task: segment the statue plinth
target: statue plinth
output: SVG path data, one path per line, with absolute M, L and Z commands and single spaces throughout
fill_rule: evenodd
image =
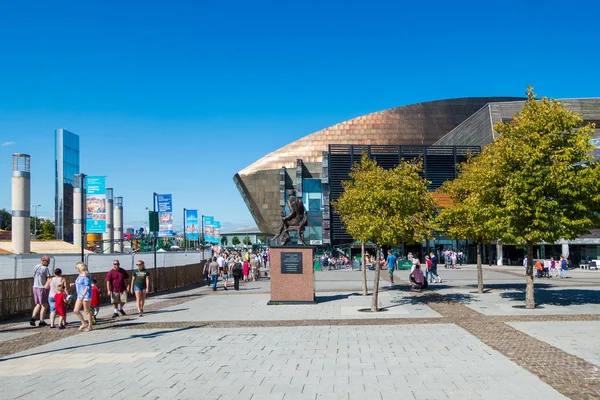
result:
M 288 304 L 315 304 L 315 279 L 313 263 L 314 253 L 314 248 L 306 246 L 287 246 L 283 247 L 270 247 L 270 275 L 271 299 L 267 304 L 271 305 Z

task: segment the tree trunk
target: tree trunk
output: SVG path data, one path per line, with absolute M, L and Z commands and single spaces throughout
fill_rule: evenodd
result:
M 378 296 L 379 290 L 380 270 L 381 272 L 380 265 L 380 253 L 379 246 L 376 246 L 376 252 L 377 252 L 375 272 L 374 285 L 373 291 L 371 311 L 375 312 L 379 311 Z
M 478 289 L 478 293 L 483 293 L 483 277 L 482 264 L 482 260 L 481 249 L 482 245 L 480 241 L 478 241 L 476 245 L 477 247 L 477 269 Z
M 366 267 L 365 256 L 365 241 L 361 242 L 361 252 L 362 274 L 362 288 L 363 286 L 362 295 L 364 296 L 368 296 L 367 277 Z
M 526 282 L 526 309 L 535 309 L 534 289 L 533 266 L 534 266 L 533 257 L 533 250 L 534 246 L 533 242 L 529 241 L 526 243 L 527 255 Z

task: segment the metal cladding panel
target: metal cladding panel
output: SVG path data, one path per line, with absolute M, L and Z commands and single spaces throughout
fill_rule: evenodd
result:
M 367 154 L 386 170 L 396 167 L 400 162 L 419 159 L 423 162 L 423 175 L 430 183 L 427 188 L 432 192 L 440 187 L 443 183 L 456 177 L 457 169 L 457 164 L 466 161 L 469 154 L 476 155 L 480 153 L 481 148 L 477 146 L 382 146 L 329 145 L 329 175 L 330 201 L 332 202 L 338 199 L 343 192 L 342 181 L 349 180 L 349 174 L 354 162 L 359 160 L 363 152 Z M 352 237 L 347 233 L 339 215 L 331 208 L 330 219 L 330 226 L 331 244 L 336 245 L 353 242 Z M 442 205 L 446 204 L 449 200 L 441 196 L 436 196 Z

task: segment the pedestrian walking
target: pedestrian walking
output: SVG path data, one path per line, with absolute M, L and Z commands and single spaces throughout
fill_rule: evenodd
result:
M 250 265 L 248 261 L 246 260 L 244 260 L 243 265 L 243 278 L 244 282 L 248 282 L 249 281 Z
M 90 304 L 91 308 L 92 316 L 92 321 L 94 325 L 95 325 L 97 321 L 96 319 L 99 312 L 100 300 L 100 296 L 101 290 L 98 288 L 96 279 L 92 279 L 92 296 Z
M 396 270 L 397 264 L 397 257 L 393 254 L 391 249 L 389 250 L 388 251 L 388 255 L 386 260 L 386 264 L 391 284 L 390 283 L 389 287 L 393 287 L 394 285 L 394 271 Z
M 62 284 L 58 284 L 56 289 L 56 293 L 54 295 L 54 299 L 55 313 L 58 313 L 59 317 L 59 322 L 58 329 L 66 329 L 66 298 L 65 291 L 66 287 Z
M 148 270 L 146 270 L 144 261 L 140 260 L 136 262 L 137 269 L 132 272 L 132 280 L 131 285 L 130 292 L 135 295 L 136 299 L 136 303 L 139 315 L 139 317 L 142 317 L 144 312 L 144 308 L 147 291 L 150 286 L 150 275 Z
M 219 265 L 217 262 L 217 257 L 213 257 L 213 261 L 209 264 L 209 270 L 211 275 L 213 288 L 213 292 L 217 290 L 217 284 L 219 272 Z
M 120 264 L 118 260 L 113 260 L 113 269 L 110 270 L 106 276 L 106 287 L 108 295 L 111 299 L 114 310 L 113 317 L 118 317 L 120 312 L 121 316 L 126 314 L 123 308 L 127 301 L 127 286 L 128 288 L 127 280 L 129 277 L 127 271 L 120 267 Z
M 438 283 L 442 283 L 442 278 L 438 275 L 437 271 L 438 265 L 438 259 L 434 252 L 431 252 L 430 254 L 431 266 L 429 271 L 430 275 L 433 279 L 434 283 L 436 278 L 438 279 Z
M 67 287 L 66 279 L 62 275 L 62 271 L 59 267 L 54 270 L 54 276 L 50 280 L 50 286 L 48 298 L 49 305 L 50 311 L 50 328 L 55 328 L 55 319 L 57 311 L 55 299 L 55 296 L 58 292 L 58 286 L 62 284 L 63 290 Z M 68 295 L 68 291 L 66 294 Z
M 236 259 L 232 268 L 232 273 L 234 281 L 234 290 L 239 291 L 239 286 L 240 278 L 241 278 L 243 274 L 243 270 L 242 265 L 239 259 Z
M 91 281 L 87 267 L 85 263 L 81 262 L 76 264 L 76 268 L 79 274 L 74 285 L 76 290 L 77 298 L 74 309 L 74 314 L 77 316 L 81 323 L 79 330 L 90 331 L 93 323 L 90 303 L 92 294 Z M 84 319 L 81 310 L 83 308 L 87 315 L 87 323 Z
M 253 281 L 256 281 L 258 277 L 258 263 L 256 259 L 255 255 L 252 255 L 250 261 L 250 265 L 252 276 Z
M 228 290 L 227 286 L 229 277 L 230 266 L 231 264 L 227 262 L 225 262 L 222 269 L 222 277 L 224 286 L 224 290 Z
M 568 266 L 566 258 L 562 255 L 561 254 L 560 261 L 560 269 L 559 274 L 560 272 L 560 278 L 565 278 L 566 280 L 567 276 Z
M 48 295 L 49 291 L 51 274 L 48 266 L 50 262 L 50 258 L 47 256 L 42 256 L 40 260 L 40 264 L 37 264 L 34 269 L 33 282 L 33 296 L 35 305 L 32 313 L 32 317 L 30 321 L 30 325 L 35 327 L 36 319 L 38 315 L 40 316 L 39 327 L 47 326 L 45 319 L 46 313 L 48 309 Z

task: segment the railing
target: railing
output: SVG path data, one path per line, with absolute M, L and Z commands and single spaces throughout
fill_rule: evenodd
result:
M 150 269 L 154 268 L 154 253 L 134 253 L 126 254 L 122 253 L 104 254 L 91 253 L 84 256 L 90 273 L 108 272 L 112 267 L 112 260 L 119 260 L 122 268 L 129 270 L 135 268 L 136 262 L 140 260 L 144 261 L 146 268 Z M 26 255 L 0 255 L 0 280 L 9 279 L 19 279 L 32 277 L 34 269 L 43 254 L 30 254 Z M 211 256 L 210 249 L 198 252 L 157 252 L 156 257 L 156 267 L 161 268 L 197 264 Z M 61 268 L 64 274 L 76 274 L 75 266 L 81 259 L 80 254 L 54 254 L 49 256 L 51 261 L 49 267 L 52 272 L 56 268 Z
M 179 266 L 164 266 L 156 269 L 150 268 L 150 290 L 153 292 L 158 292 L 202 284 L 205 261 Z M 20 315 L 25 315 L 29 314 L 34 306 L 32 292 L 33 278 L 10 279 L 0 280 L 0 319 L 5 319 Z M 99 286 L 102 290 L 101 295 L 101 302 L 109 302 L 104 284 L 107 271 L 106 267 L 104 272 L 91 272 L 91 278 L 97 280 Z M 71 272 L 63 274 L 68 284 L 74 282 L 77 276 Z

